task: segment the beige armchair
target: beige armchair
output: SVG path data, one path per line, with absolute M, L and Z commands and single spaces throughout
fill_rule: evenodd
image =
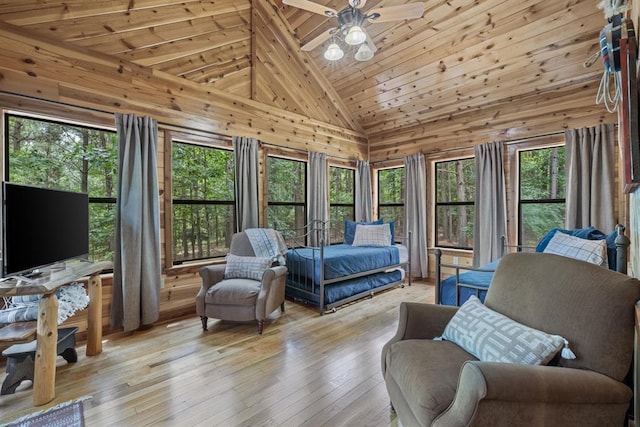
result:
M 623 426 L 632 400 L 631 377 L 634 346 L 635 304 L 640 298 L 640 281 L 585 262 L 548 254 L 519 253 L 506 255 L 500 262 L 485 300 L 486 307 L 520 323 L 550 334 L 555 334 L 567 339 L 576 358 L 572 359 L 555 356 L 548 365 L 538 366 L 522 364 L 480 361 L 451 340 L 432 340 L 440 335 L 459 308 L 419 303 L 402 303 L 397 333 L 382 349 L 382 371 L 391 402 L 403 426 Z
M 226 265 L 221 264 L 203 267 L 199 272 L 202 279 L 202 286 L 196 297 L 196 312 L 201 317 L 203 330 L 207 331 L 207 321 L 209 317 L 232 321 L 258 321 L 258 333 L 262 334 L 265 319 L 279 307 L 284 313 L 285 285 L 287 270 L 286 266 L 277 266 L 265 268 L 261 281 L 242 277 L 225 279 L 225 271 Z M 244 257 L 256 257 L 245 231 L 233 236 L 229 253 L 233 255 Z

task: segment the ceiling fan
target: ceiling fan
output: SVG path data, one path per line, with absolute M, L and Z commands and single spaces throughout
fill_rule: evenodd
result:
M 425 2 L 419 2 L 402 5 L 374 8 L 366 12 L 362 10 L 368 0 L 348 0 L 348 5 L 340 11 L 306 0 L 283 0 L 284 4 L 337 19 L 339 25 L 324 32 L 302 46 L 300 50 L 307 51 L 312 50 L 331 38 L 329 46 L 323 56 L 328 60 L 337 60 L 342 58 L 344 53 L 336 42 L 340 37 L 349 45 L 361 45 L 355 55 L 355 59 L 359 61 L 371 60 L 377 49 L 370 37 L 362 28 L 365 21 L 372 23 L 421 18 L 425 9 Z

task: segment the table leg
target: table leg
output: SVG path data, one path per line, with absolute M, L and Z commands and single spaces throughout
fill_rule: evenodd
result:
M 58 302 L 56 295 L 52 293 L 43 296 L 39 303 L 39 313 L 37 323 L 37 341 L 34 365 L 33 398 L 34 406 L 43 405 L 49 402 L 55 398 L 55 383 L 57 348 L 57 338 L 58 332 L 57 328 Z
M 91 275 L 88 286 L 90 300 L 88 310 L 88 317 L 86 355 L 91 356 L 96 355 L 102 352 L 102 286 L 100 274 L 98 273 Z

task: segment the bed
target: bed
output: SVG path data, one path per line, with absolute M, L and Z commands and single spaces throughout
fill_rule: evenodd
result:
M 410 244 L 397 244 L 392 222 L 386 228 L 381 220 L 367 223 L 347 220 L 340 229 L 332 228 L 329 223 L 316 221 L 298 230 L 280 230 L 288 247 L 286 261 L 288 272 L 286 287 L 287 298 L 307 304 L 316 305 L 320 313 L 333 312 L 340 306 L 391 288 L 404 285 L 405 279 L 411 285 L 410 275 L 404 272 L 410 270 Z M 360 235 L 374 229 L 380 232 L 388 227 L 389 231 L 388 241 L 379 242 L 374 238 L 376 246 L 365 244 L 373 242 L 360 239 Z M 315 245 L 308 245 L 311 240 L 319 243 Z
M 435 249 L 436 261 L 436 285 L 435 300 L 437 304 L 458 306 L 465 302 L 473 294 L 483 301 L 491 281 L 493 274 L 500 260 L 500 258 L 477 268 L 466 266 L 442 263 L 442 253 L 441 249 Z M 550 230 L 535 247 L 508 246 L 503 236 L 503 254 L 510 250 L 544 252 L 556 232 L 586 240 L 603 240 L 606 244 L 607 259 L 606 263 L 608 268 L 619 272 L 626 273 L 627 261 L 627 249 L 629 245 L 629 240 L 624 234 L 624 226 L 618 225 L 613 233 L 605 234 L 593 227 L 571 230 L 556 228 Z M 455 270 L 454 274 L 444 279 L 441 274 L 444 267 Z

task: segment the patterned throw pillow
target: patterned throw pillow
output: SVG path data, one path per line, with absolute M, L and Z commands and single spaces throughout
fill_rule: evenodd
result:
M 605 240 L 588 240 L 565 234 L 561 232 L 557 231 L 550 240 L 543 252 L 560 255 L 589 262 L 598 265 L 608 267 L 607 245 Z
M 254 257 L 238 256 L 231 254 L 227 254 L 224 279 L 241 278 L 251 279 L 261 281 L 264 273 L 272 264 L 272 257 Z
M 564 340 L 561 336 L 548 334 L 519 323 L 486 307 L 475 296 L 471 296 L 459 309 L 445 328 L 442 338 L 453 342 L 482 361 L 539 365 L 547 364 L 564 345 Z
M 376 225 L 357 225 L 353 242 L 353 246 L 391 246 L 391 236 L 389 223 L 384 224 Z
M 370 222 L 358 222 L 350 220 L 345 220 L 344 243 L 352 246 L 355 235 L 356 226 L 360 224 L 363 225 L 368 225 L 383 224 L 383 218 L 378 219 L 378 220 Z

